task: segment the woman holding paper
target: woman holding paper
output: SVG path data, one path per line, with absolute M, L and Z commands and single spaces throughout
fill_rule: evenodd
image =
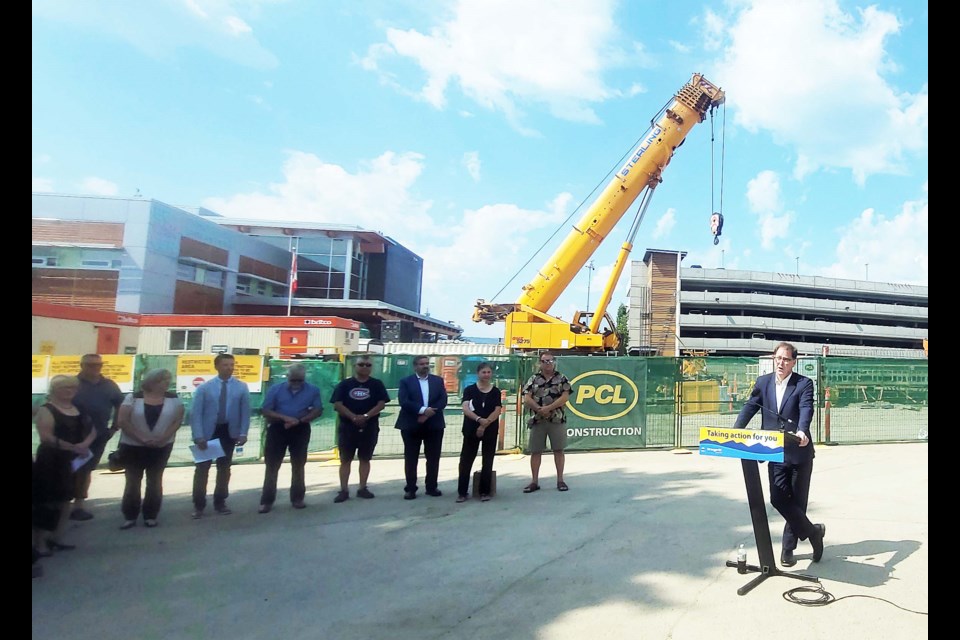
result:
M 498 439 L 499 416 L 502 409 L 501 392 L 492 382 L 493 369 L 489 363 L 483 362 L 476 368 L 478 380 L 464 389 L 462 399 L 462 408 L 464 416 L 462 431 L 463 441 L 459 464 L 458 496 L 456 502 L 461 503 L 466 502 L 471 470 L 479 449 L 482 443 L 482 462 L 479 483 L 479 487 L 473 486 L 474 495 L 479 493 L 481 501 L 490 500 L 492 470 Z
M 118 424 L 121 430 L 119 454 L 124 463 L 125 487 L 121 503 L 121 509 L 125 520 L 119 529 L 129 529 L 136 525 L 137 518 L 142 512 L 145 527 L 156 527 L 163 496 L 162 477 L 172 450 L 174 441 L 184 415 L 184 405 L 174 392 L 168 392 L 172 381 L 172 373 L 164 369 L 151 369 L 141 377 L 140 391 L 127 395 L 118 412 Z M 141 496 L 141 487 L 144 474 L 146 474 L 146 492 Z
M 76 376 L 57 375 L 50 380 L 47 401 L 36 412 L 36 427 L 40 441 L 37 451 L 34 468 L 34 493 L 36 505 L 34 514 L 33 543 L 41 556 L 50 556 L 54 550 L 70 550 L 76 547 L 62 542 L 75 492 L 74 472 L 90 455 L 90 447 L 96 436 L 93 422 L 72 403 L 79 387 L 79 380 Z

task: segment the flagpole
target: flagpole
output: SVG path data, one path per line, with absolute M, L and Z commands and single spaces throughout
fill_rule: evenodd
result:
M 296 250 L 293 246 L 293 239 L 291 236 L 289 245 L 292 256 L 291 267 L 288 279 L 288 295 L 287 316 L 291 316 L 292 298 L 293 296 L 296 279 L 297 257 Z

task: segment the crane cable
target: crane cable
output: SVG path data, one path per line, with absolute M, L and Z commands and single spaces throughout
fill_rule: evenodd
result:
M 711 163 L 711 203 L 710 207 L 711 213 L 716 212 L 723 216 L 723 200 L 725 156 L 725 126 L 726 104 L 724 101 L 723 108 L 723 119 L 721 125 L 721 149 L 720 170 L 719 209 L 714 209 L 714 197 L 716 190 L 714 178 L 715 156 L 714 143 L 715 145 L 715 131 L 714 112 L 716 107 L 711 108 L 710 112 L 711 126 L 711 143 L 710 147 Z
M 643 136 L 639 137 L 627 150 L 621 157 L 618 162 L 613 165 L 607 173 L 595 186 L 591 191 L 553 232 L 503 286 L 490 300 L 495 300 L 518 276 L 557 234 L 561 229 L 565 227 L 574 216 L 602 185 L 606 184 L 616 169 L 623 165 L 628 155 L 634 151 L 646 135 L 646 131 Z

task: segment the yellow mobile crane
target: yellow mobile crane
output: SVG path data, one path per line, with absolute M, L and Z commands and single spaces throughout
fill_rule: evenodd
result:
M 667 107 L 651 120 L 651 127 L 643 137 L 638 146 L 531 282 L 523 287 L 523 293 L 514 304 L 487 303 L 484 299 L 477 299 L 472 319 L 476 322 L 505 322 L 505 344 L 516 350 L 550 350 L 587 352 L 603 352 L 616 350 L 620 341 L 615 324 L 606 310 L 633 245 L 633 241 L 654 190 L 662 181 L 661 173 L 694 126 L 704 121 L 708 112 L 724 102 L 724 92 L 700 74 L 693 74 L 691 80 L 682 87 Z M 578 311 L 570 323 L 547 314 L 551 307 L 641 193 L 644 195 L 626 241 L 618 254 L 613 271 L 594 312 Z M 600 320 L 605 320 L 608 327 L 600 331 Z

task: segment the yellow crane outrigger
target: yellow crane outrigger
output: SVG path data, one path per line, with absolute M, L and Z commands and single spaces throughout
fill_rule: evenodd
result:
M 615 324 L 606 310 L 633 245 L 633 241 L 654 190 L 662 181 L 662 172 L 693 127 L 704 120 L 708 112 L 724 102 L 725 93 L 700 74 L 694 75 L 677 93 L 670 104 L 651 120 L 651 126 L 634 151 L 531 282 L 522 288 L 523 293 L 514 304 L 487 303 L 484 299 L 477 299 L 472 319 L 476 322 L 505 322 L 505 344 L 512 349 L 594 352 L 615 351 L 620 343 Z M 549 315 L 548 311 L 633 203 L 643 193 L 643 198 L 627 239 L 621 247 L 612 272 L 594 312 L 577 311 L 571 323 Z M 605 319 L 608 327 L 601 331 L 600 322 Z

